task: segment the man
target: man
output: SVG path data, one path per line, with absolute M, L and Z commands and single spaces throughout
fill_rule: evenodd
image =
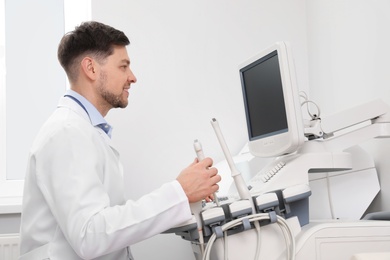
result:
M 21 225 L 21 259 L 67 259 L 111 259 L 115 260 L 132 259 L 129 245 L 150 237 L 191 219 L 189 204 L 206 198 L 218 190 L 218 183 L 221 178 L 212 166 L 212 160 L 207 158 L 199 162 L 196 160 L 181 172 L 175 180 L 142 197 L 137 201 L 125 200 L 121 165 L 118 153 L 111 143 L 111 127 L 104 119 L 110 109 L 127 107 L 130 86 L 137 81 L 130 68 L 130 61 L 126 48 L 130 42 L 124 33 L 104 24 L 96 22 L 86 22 L 64 36 L 59 44 L 58 57 L 68 77 L 71 88 L 60 100 L 57 109 L 43 126 L 31 148 L 26 174 Z

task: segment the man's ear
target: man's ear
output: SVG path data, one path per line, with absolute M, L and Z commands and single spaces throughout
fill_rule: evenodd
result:
M 92 80 L 96 80 L 97 76 L 96 69 L 97 71 L 96 63 L 94 59 L 89 57 L 84 57 L 81 62 L 81 68 L 85 75 Z

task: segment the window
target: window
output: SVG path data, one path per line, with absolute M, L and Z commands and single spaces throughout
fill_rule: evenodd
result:
M 5 5 L 4 0 L 0 1 L 0 72 L 0 203 L 5 206 L 0 208 L 0 213 L 10 213 L 14 211 L 18 211 L 20 207 L 20 197 L 22 193 L 21 191 L 22 189 L 23 181 L 7 181 L 6 168 L 7 170 L 6 159 L 6 91 L 5 87 L 6 83 L 6 65 L 5 60 L 6 56 L 5 43 Z
M 27 0 L 11 1 L 0 0 L 0 214 L 21 212 L 21 205 L 24 180 L 29 148 L 40 127 L 56 106 L 59 98 L 65 91 L 67 81 L 64 72 L 58 63 L 56 53 L 58 44 L 65 31 L 71 30 L 81 21 L 90 20 L 91 15 L 90 0 L 73 0 L 51 1 L 41 0 L 31 1 Z

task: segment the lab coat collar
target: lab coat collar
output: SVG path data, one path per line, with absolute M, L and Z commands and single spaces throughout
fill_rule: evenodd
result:
M 111 147 L 115 154 L 119 157 L 119 153 L 117 149 L 115 147 L 110 137 L 98 126 L 93 126 L 89 116 L 87 112 L 78 104 L 72 99 L 65 97 L 61 97 L 58 104 L 57 108 L 64 107 L 68 108 L 80 116 L 91 124 L 91 126 L 95 128 L 106 143 Z

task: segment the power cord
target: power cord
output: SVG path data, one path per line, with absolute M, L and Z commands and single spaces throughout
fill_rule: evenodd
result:
M 301 104 L 301 106 L 302 108 L 305 104 L 307 108 L 307 112 L 309 116 L 310 116 L 312 120 L 314 120 L 321 117 L 320 116 L 321 112 L 319 106 L 313 101 L 308 99 L 308 98 L 307 94 L 303 91 L 301 91 L 299 95 L 304 101 Z M 314 114 L 310 112 L 310 109 L 309 104 L 313 104 L 316 108 L 317 110 L 317 114 Z

